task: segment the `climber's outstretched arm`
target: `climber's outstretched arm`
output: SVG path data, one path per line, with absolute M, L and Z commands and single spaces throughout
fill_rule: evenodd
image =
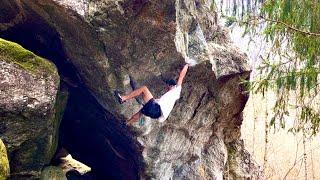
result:
M 189 65 L 190 64 L 185 64 L 183 68 L 180 73 L 177 83 L 177 85 L 180 85 L 181 87 L 184 78 L 185 78 Z

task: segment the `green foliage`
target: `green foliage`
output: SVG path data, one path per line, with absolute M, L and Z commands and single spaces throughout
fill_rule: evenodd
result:
M 274 71 L 270 70 L 262 76 L 273 77 L 268 79 L 271 85 L 266 88 L 270 88 L 275 81 L 278 98 L 274 108 L 274 117 L 280 124 L 284 128 L 284 116 L 288 116 L 289 100 L 289 93 L 293 91 L 297 92 L 297 102 L 294 106 L 298 109 L 300 116 L 298 114 L 296 126 L 292 128 L 293 132 L 299 132 L 302 128 L 314 136 L 319 130 L 319 114 L 316 106 L 312 103 L 312 99 L 316 99 L 318 88 L 318 76 L 320 72 L 319 66 L 320 46 L 320 25 L 318 20 L 320 17 L 319 13 L 320 5 L 317 1 L 313 0 L 304 1 L 292 0 L 275 1 L 267 0 L 262 6 L 260 17 L 266 22 L 266 27 L 265 36 L 273 46 L 273 57 L 280 57 L 276 60 L 272 59 L 267 59 L 268 63 L 277 61 L 278 64 L 269 66 L 261 67 L 265 69 L 277 69 Z M 285 63 L 283 62 L 285 58 Z
M 8 62 L 12 62 L 18 65 L 24 69 L 34 74 L 38 74 L 40 73 L 44 75 L 52 74 L 57 73 L 57 71 L 54 64 L 40 57 L 25 49 L 21 46 L 15 43 L 8 41 L 4 40 L 0 38 L 0 59 Z
M 227 20 L 228 26 L 232 23 L 236 23 L 240 26 L 244 27 L 246 35 L 253 36 L 262 34 L 267 42 L 270 44 L 270 48 L 264 57 L 261 57 L 261 63 L 258 69 L 259 73 L 258 79 L 246 83 L 249 88 L 252 92 L 265 94 L 265 92 L 271 89 L 277 92 L 277 100 L 273 109 L 274 112 L 269 125 L 275 126 L 277 123 L 281 127 L 285 127 L 285 117 L 289 115 L 289 109 L 293 107 L 297 109 L 298 113 L 295 125 L 290 131 L 295 132 L 299 132 L 302 128 L 314 136 L 319 130 L 319 119 L 320 111 L 313 101 L 320 100 L 318 96 L 319 84 L 320 62 L 320 4 L 319 0 L 265 0 L 260 2 L 260 8 L 253 9 L 247 8 L 244 16 L 235 16 L 234 13 Z M 289 104 L 289 96 L 296 93 L 296 104 Z M 243 11 L 243 7 L 238 5 L 238 10 Z M 257 3 L 256 0 L 250 3 Z
M 229 27 L 237 21 L 236 17 L 232 16 L 227 16 L 226 19 L 227 19 L 226 24 L 227 27 Z

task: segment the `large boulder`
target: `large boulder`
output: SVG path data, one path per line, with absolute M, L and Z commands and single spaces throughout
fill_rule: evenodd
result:
M 41 173 L 40 180 L 67 180 L 66 176 L 63 171 L 60 167 L 52 166 L 48 166 L 43 169 Z
M 177 78 L 181 65 L 190 59 L 200 63 L 190 69 L 182 89 L 182 96 L 177 103 L 167 121 L 161 123 L 147 119 L 144 126 L 135 125 L 136 130 L 142 132 L 136 136 L 143 149 L 142 153 L 145 164 L 145 174 L 146 178 L 163 179 L 222 179 L 228 157 L 228 148 L 227 144 L 240 138 L 240 127 L 242 120 L 242 111 L 248 97 L 240 80 L 249 78 L 250 70 L 246 62 L 248 57 L 232 45 L 226 29 L 218 25 L 217 15 L 212 8 L 212 1 L 190 1 L 184 0 L 166 1 L 109 1 L 98 0 L 89 3 L 87 19 L 98 30 L 100 39 L 103 41 L 110 64 L 118 63 L 117 72 L 114 76 L 117 83 L 108 82 L 110 88 L 108 91 L 118 88 L 129 93 L 132 89 L 130 81 L 135 81 L 141 85 L 148 85 L 155 97 L 159 97 L 166 91 L 162 78 Z M 133 101 L 122 106 L 119 113 L 128 118 L 142 107 L 137 102 Z
M 98 144 L 116 157 L 120 171 L 126 172 L 127 167 L 137 166 L 137 162 L 127 161 L 134 156 L 142 156 L 143 168 L 137 168 L 139 177 L 159 179 L 183 179 L 187 178 L 196 179 L 222 179 L 228 158 L 228 152 L 229 144 L 240 139 L 240 128 L 242 121 L 242 111 L 248 98 L 240 79 L 249 79 L 250 70 L 246 62 L 247 56 L 234 47 L 228 35 L 228 30 L 218 24 L 218 19 L 212 0 L 165 0 L 161 1 L 151 0 L 83 0 L 79 1 L 67 0 L 21 0 L 15 1 L 20 9 L 13 18 L 22 14 L 24 18 L 16 18 L 22 21 L 6 22 L 7 30 L 3 30 L 4 34 L 11 34 L 21 30 L 26 30 L 33 33 L 34 40 L 48 44 L 48 33 L 54 31 L 59 38 L 67 60 L 74 65 L 85 86 L 93 95 L 99 104 L 91 107 L 74 107 L 74 111 L 79 110 L 97 115 L 92 120 L 82 121 L 80 116 L 72 124 L 79 124 L 73 134 L 74 144 L 69 144 L 71 150 L 73 145 L 79 149 L 72 149 L 75 154 L 82 150 L 96 154 L 97 162 L 102 155 L 100 149 L 93 150 L 86 149 L 88 144 L 81 144 L 82 140 L 75 132 L 87 131 L 91 127 L 93 132 L 84 137 L 88 142 Z M 139 85 L 147 85 L 155 97 L 160 97 L 165 91 L 163 79 L 168 78 L 177 78 L 181 65 L 191 59 L 199 64 L 190 68 L 182 90 L 182 96 L 177 103 L 167 121 L 160 123 L 146 119 L 145 125 L 134 127 L 138 133 L 134 134 L 136 141 L 142 148 L 138 151 L 129 151 L 126 145 L 128 141 L 121 139 L 124 129 L 110 127 L 108 137 L 102 129 L 104 125 L 117 126 L 113 121 L 96 112 L 99 105 L 118 118 L 118 124 L 140 109 L 141 105 L 137 101 L 132 101 L 120 106 L 113 95 L 115 88 L 127 93 L 134 89 L 132 81 Z M 92 163 L 93 169 L 102 172 L 107 165 L 104 158 L 100 158 L 104 162 L 94 163 L 91 158 L 86 157 L 87 162 Z M 13 5 L 7 2 L 6 7 L 11 10 Z M 41 27 L 48 27 L 49 31 L 41 31 Z M 78 98 L 74 98 L 77 103 L 83 102 Z M 132 178 L 137 179 L 137 175 Z
M 9 164 L 7 153 L 6 147 L 5 146 L 1 139 L 0 140 L 0 179 L 6 179 L 8 178 L 10 174 L 9 175 L 10 171 Z
M 54 65 L 48 61 L 34 54 L 15 43 L 0 39 L 0 123 L 0 137 L 6 144 L 9 156 L 11 173 L 15 176 L 26 177 L 38 177 L 43 165 L 49 163 L 56 149 L 58 137 L 57 139 L 59 123 L 59 112 L 61 109 L 55 107 L 55 104 L 61 107 L 56 100 L 59 84 L 59 77 L 56 69 Z

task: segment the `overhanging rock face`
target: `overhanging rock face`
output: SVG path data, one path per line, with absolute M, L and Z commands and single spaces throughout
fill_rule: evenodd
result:
M 132 89 L 130 82 L 136 81 L 138 85 L 147 85 L 155 97 L 160 97 L 165 91 L 163 78 L 177 78 L 181 67 L 185 63 L 185 59 L 192 59 L 199 64 L 190 68 L 183 86 L 181 97 L 177 102 L 169 118 L 163 123 L 147 119 L 143 126 L 135 125 L 135 137 L 142 146 L 142 155 L 145 168 L 140 173 L 140 177 L 160 179 L 201 179 L 222 179 L 226 163 L 228 159 L 228 144 L 240 139 L 240 127 L 242 120 L 242 111 L 248 98 L 239 80 L 249 78 L 250 70 L 246 62 L 248 57 L 232 45 L 226 29 L 218 25 L 217 18 L 212 1 L 168 0 L 159 1 L 137 0 L 83 0 L 79 1 L 65 0 L 37 0 L 33 1 L 23 0 L 17 2 L 22 9 L 19 13 L 23 15 L 22 22 L 35 21 L 34 15 L 40 18 L 60 34 L 62 44 L 69 61 L 76 67 L 83 82 L 103 107 L 117 116 L 127 119 L 141 108 L 139 103 L 132 101 L 122 105 L 118 105 L 112 93 L 116 88 L 129 93 Z
M 123 79 L 121 84 L 117 83 L 109 87 L 121 88 L 127 92 L 131 91 L 129 75 L 141 85 L 147 85 L 157 98 L 164 93 L 164 84 L 160 79 L 165 78 L 177 78 L 179 70 L 179 65 L 183 64 L 185 58 L 193 59 L 201 64 L 190 69 L 182 91 L 182 97 L 177 103 L 167 122 L 161 123 L 147 119 L 144 126 L 135 125 L 140 134 L 137 138 L 144 148 L 142 153 L 146 164 L 146 176 L 156 178 L 167 179 L 171 178 L 178 179 L 191 178 L 222 179 L 225 164 L 227 160 L 227 151 L 226 144 L 240 137 L 240 125 L 242 121 L 241 112 L 247 99 L 247 95 L 243 93 L 243 88 L 240 84 L 240 77 L 246 79 L 249 75 L 249 69 L 246 63 L 247 57 L 236 49 L 231 43 L 226 30 L 219 26 L 217 22 L 217 16 L 212 8 L 211 1 L 164 1 L 160 2 L 154 1 L 97 1 L 89 3 L 87 19 L 93 26 L 98 28 L 99 35 L 106 48 L 107 55 L 113 63 L 119 63 L 119 72 L 116 76 L 122 75 Z M 129 118 L 134 112 L 139 110 L 140 106 L 135 102 L 131 102 L 120 107 L 120 113 Z

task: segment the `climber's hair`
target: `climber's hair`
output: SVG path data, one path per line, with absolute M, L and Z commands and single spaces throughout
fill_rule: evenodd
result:
M 169 86 L 175 86 L 177 84 L 175 80 L 171 79 L 167 79 L 166 81 L 165 79 L 165 83 Z

